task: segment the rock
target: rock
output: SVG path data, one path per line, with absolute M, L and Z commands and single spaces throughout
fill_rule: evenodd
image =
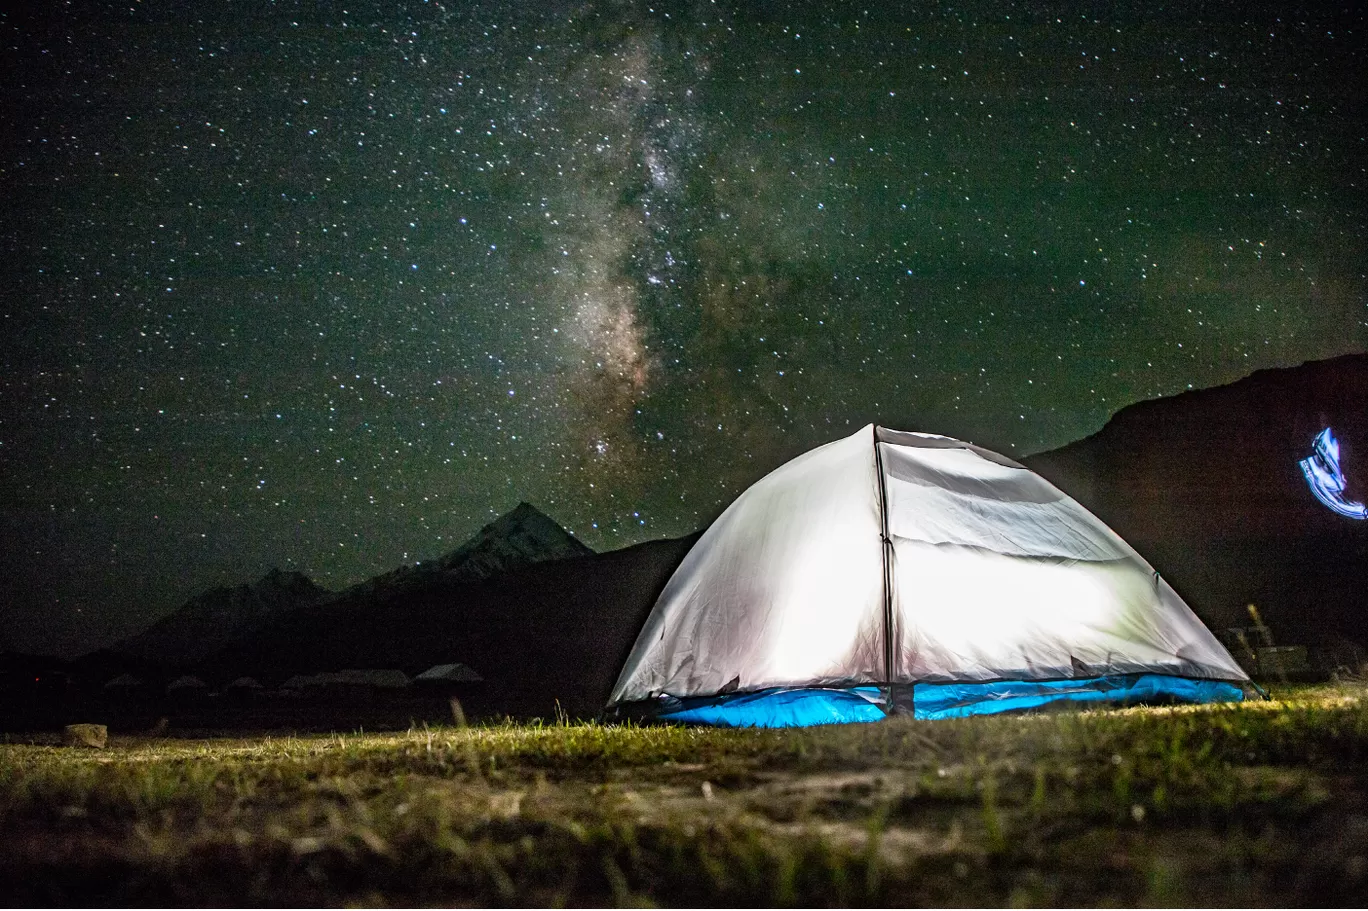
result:
M 98 724 L 80 723 L 65 726 L 63 730 L 63 744 L 69 746 L 79 746 L 100 749 L 106 747 L 108 736 L 107 726 Z

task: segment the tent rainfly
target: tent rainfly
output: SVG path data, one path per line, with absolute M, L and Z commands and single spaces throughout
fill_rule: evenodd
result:
M 703 535 L 670 578 L 641 631 L 611 694 L 608 714 L 730 726 L 774 727 L 877 720 L 893 713 L 938 718 L 1030 708 L 1061 700 L 1110 703 L 1238 701 L 1252 688 L 1247 675 L 1163 578 L 1105 524 L 1034 472 L 994 452 L 943 436 L 868 426 L 847 438 L 819 447 L 781 466 L 746 490 Z

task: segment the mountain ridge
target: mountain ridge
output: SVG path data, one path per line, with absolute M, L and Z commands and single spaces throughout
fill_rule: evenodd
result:
M 111 646 L 108 650 L 140 661 L 168 666 L 190 666 L 252 635 L 276 619 L 298 608 L 333 604 L 352 598 L 372 597 L 378 600 L 392 600 L 400 592 L 441 576 L 452 582 L 473 583 L 536 563 L 578 558 L 595 553 L 530 503 L 524 501 L 486 525 L 457 548 L 432 561 L 401 566 L 336 592 L 322 587 L 302 573 L 272 568 L 257 582 L 215 587 L 192 597 L 180 607 L 138 633 Z
M 199 668 L 205 680 L 217 681 L 248 675 L 273 684 L 291 675 L 351 668 L 395 668 L 413 676 L 435 665 L 459 662 L 474 670 L 488 683 L 484 701 L 467 706 L 478 714 L 551 715 L 558 707 L 573 714 L 591 715 L 601 709 L 630 647 L 666 581 L 699 536 L 695 534 L 683 538 L 655 540 L 604 553 L 533 563 L 474 582 L 435 572 L 406 585 L 371 591 L 352 589 L 329 603 L 301 607 L 278 617 L 251 636 L 211 656 Z
M 1345 498 L 1368 502 L 1368 354 L 1350 354 L 1289 367 L 1260 370 L 1232 383 L 1136 403 L 1118 411 L 1100 431 L 1068 445 L 1020 460 L 1094 512 L 1149 560 L 1212 628 L 1250 625 L 1248 605 L 1253 604 L 1278 635 L 1299 642 L 1327 643 L 1346 640 L 1368 646 L 1368 524 L 1334 513 L 1312 493 L 1301 465 L 1312 456 L 1315 439 L 1328 427 L 1338 436 Z
M 334 594 L 303 574 L 273 567 L 259 581 L 232 586 L 218 586 L 194 596 L 179 608 L 142 631 L 116 644 L 112 649 L 142 661 L 190 665 L 267 622 L 272 615 L 299 605 L 323 601 Z

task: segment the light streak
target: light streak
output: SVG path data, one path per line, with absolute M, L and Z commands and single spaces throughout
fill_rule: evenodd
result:
M 1368 519 L 1368 508 L 1363 503 L 1347 500 L 1344 496 L 1346 479 L 1340 467 L 1338 442 L 1334 436 L 1331 428 L 1327 427 L 1315 438 L 1313 455 L 1299 462 L 1312 493 L 1321 502 L 1337 514 L 1359 520 Z

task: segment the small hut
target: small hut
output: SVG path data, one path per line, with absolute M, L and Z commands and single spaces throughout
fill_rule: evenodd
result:
M 141 692 L 144 685 L 142 680 L 130 673 L 124 673 L 106 682 L 103 687 L 106 692 L 112 695 L 133 695 Z
M 177 678 L 168 684 L 166 690 L 169 695 L 205 695 L 208 690 L 206 683 L 198 677 L 191 675 L 184 675 Z
M 242 676 L 230 682 L 224 686 L 222 691 L 225 696 L 238 701 L 249 701 L 261 693 L 264 689 L 261 683 L 251 676 Z
M 414 680 L 415 685 L 444 687 L 455 684 L 464 684 L 480 682 L 484 679 L 480 674 L 468 666 L 460 663 L 438 664 L 418 675 Z

